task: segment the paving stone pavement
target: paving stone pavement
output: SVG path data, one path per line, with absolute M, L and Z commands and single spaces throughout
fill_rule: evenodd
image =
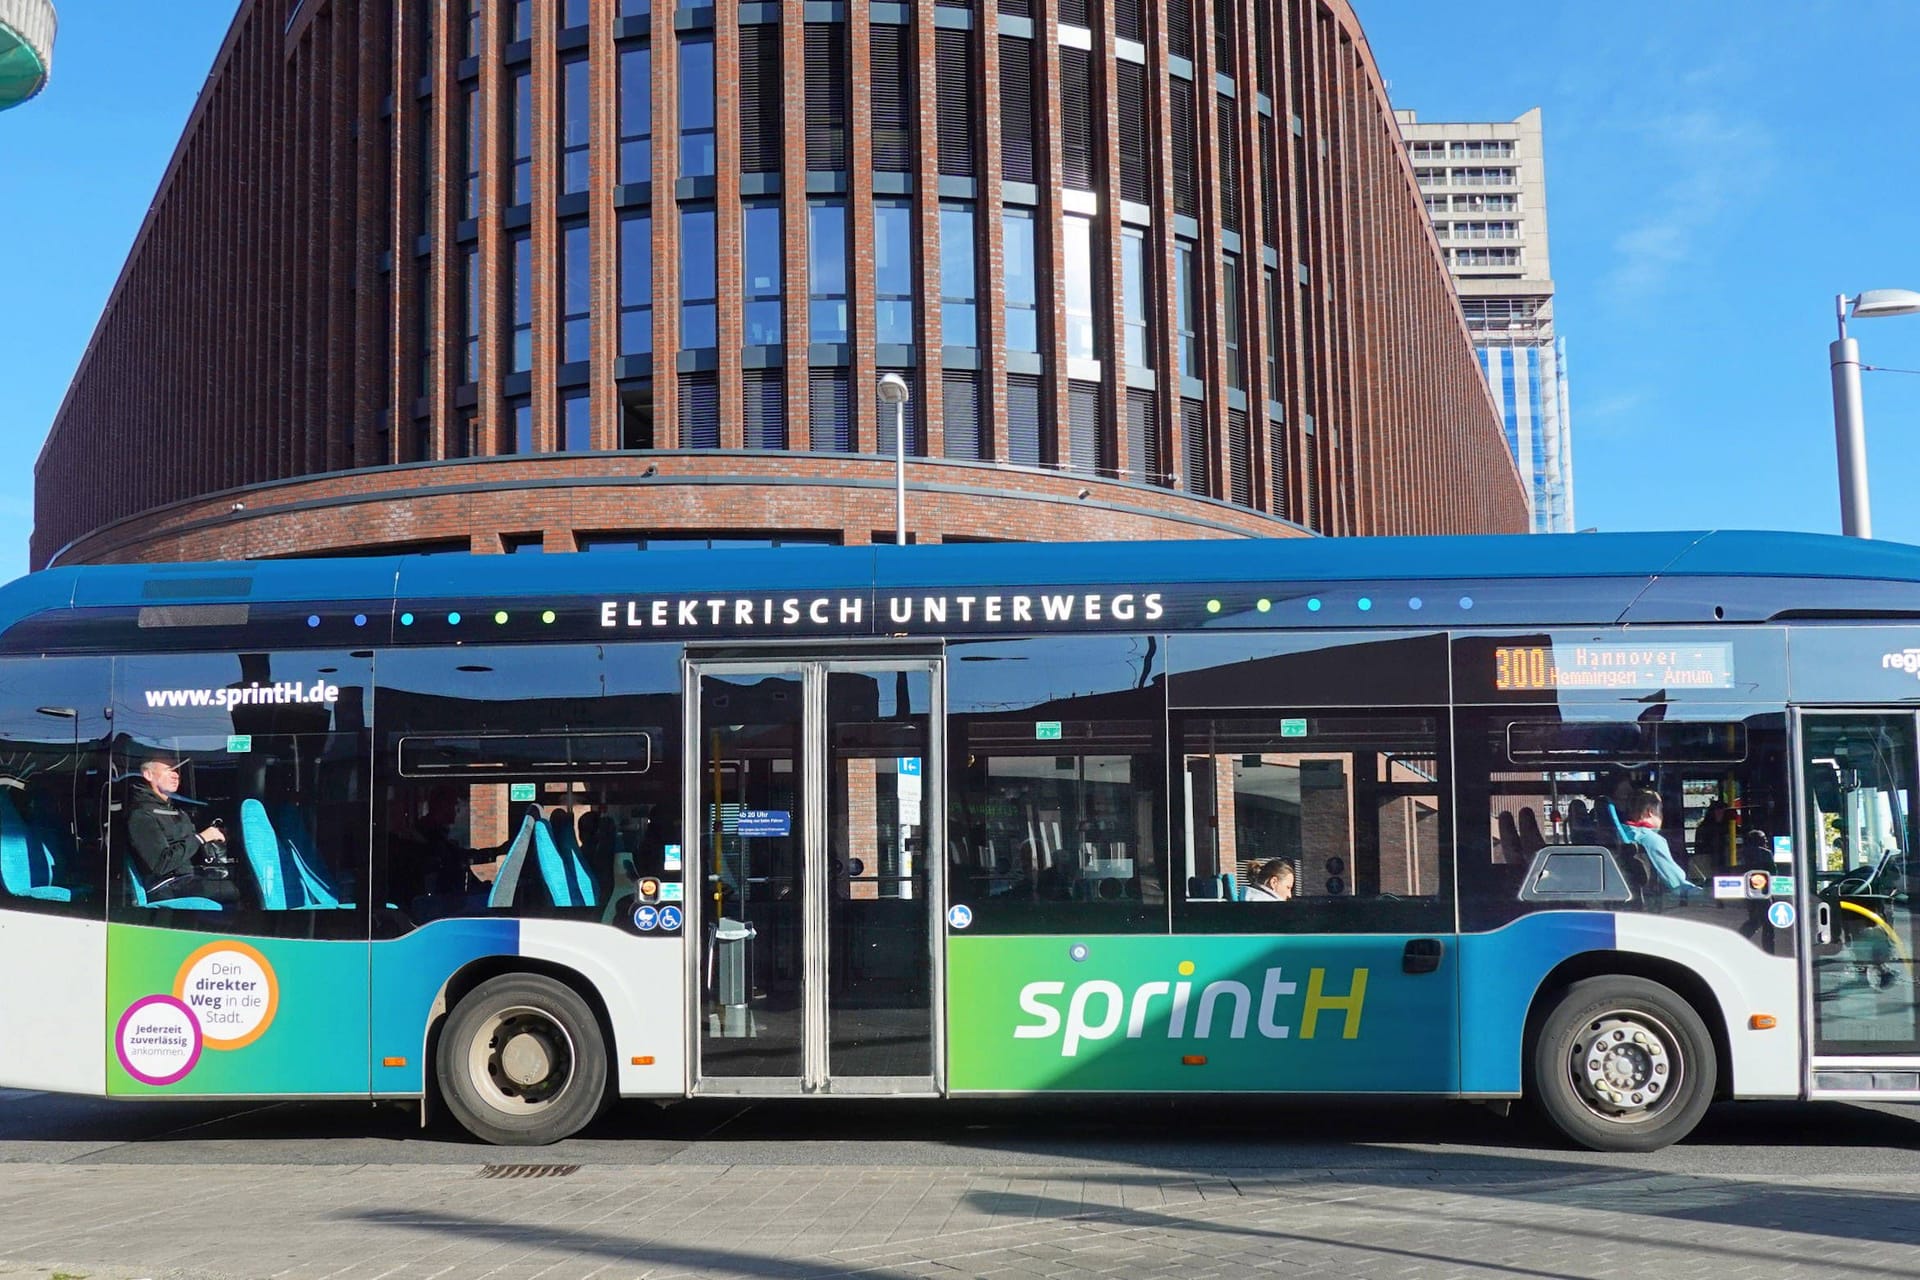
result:
M 1102 1163 L 1019 1169 L 717 1164 L 706 1166 L 587 1165 L 564 1177 L 482 1178 L 481 1155 L 470 1164 L 279 1165 L 112 1163 L 17 1164 L 0 1168 L 0 1276 L 86 1276 L 89 1280 L 470 1278 L 871 1277 L 1297 1277 L 1672 1277 L 1920 1277 L 1920 1174 L 1861 1176 L 1662 1172 L 1628 1168 L 1461 1168 L 1166 1170 Z

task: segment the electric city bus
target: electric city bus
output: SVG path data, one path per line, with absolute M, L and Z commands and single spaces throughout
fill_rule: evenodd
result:
M 1920 1099 L 1913 858 L 1920 677 L 1920 548 L 1802 535 L 1720 533 L 648 552 L 90 567 L 44 571 L 0 590 L 1 1085 L 118 1097 L 420 1099 L 494 1143 L 546 1143 L 581 1130 L 615 1098 L 1084 1095 L 1408 1095 L 1535 1102 L 1572 1140 L 1600 1149 L 1648 1150 L 1685 1136 L 1713 1098 Z

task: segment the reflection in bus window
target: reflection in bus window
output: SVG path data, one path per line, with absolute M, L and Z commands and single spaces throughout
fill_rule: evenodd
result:
M 1177 729 L 1182 760 L 1178 841 L 1186 917 L 1193 927 L 1315 931 L 1332 927 L 1361 931 L 1444 927 L 1448 924 L 1445 789 L 1437 717 L 1413 715 L 1315 715 L 1185 719 Z M 1261 910 L 1257 925 L 1242 913 L 1216 910 L 1230 903 L 1274 903 L 1273 891 L 1251 892 L 1259 875 L 1277 860 L 1293 872 L 1286 905 Z
M 100 919 L 105 910 L 105 862 L 101 807 L 107 764 L 103 709 L 110 670 L 105 660 L 44 658 L 0 663 L 0 904 L 8 909 Z
M 1164 732 L 1152 639 L 1090 636 L 1068 641 L 1030 641 L 956 646 L 950 673 L 949 901 L 969 905 L 977 932 L 1043 933 L 1081 927 L 1108 930 L 1166 927 L 1162 837 L 1166 823 Z
M 1582 709 L 1578 720 L 1530 710 L 1462 709 L 1459 715 L 1463 925 L 1490 928 L 1539 907 L 1582 905 L 1563 901 L 1540 904 L 1521 901 L 1522 884 L 1541 849 L 1556 846 L 1596 847 L 1609 851 L 1632 893 L 1629 904 L 1590 903 L 1592 910 L 1703 911 L 1768 945 L 1788 945 L 1729 887 L 1716 894 L 1714 878 L 1775 869 L 1774 836 L 1787 834 L 1788 808 L 1784 716 L 1775 712 L 1738 719 L 1669 719 L 1669 703 L 1609 720 L 1599 708 Z M 1739 898 L 1740 910 L 1712 906 Z

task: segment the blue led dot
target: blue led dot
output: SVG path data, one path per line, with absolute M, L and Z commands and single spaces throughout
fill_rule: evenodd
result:
M 1408 605 L 1411 610 L 1418 611 L 1423 607 L 1423 599 L 1417 595 L 1409 599 Z
M 1469 610 L 1473 608 L 1474 602 L 1471 596 L 1462 596 L 1459 601 L 1459 607 L 1463 610 Z
M 368 617 L 364 614 L 356 614 L 354 618 L 354 625 L 357 627 L 365 627 Z
M 1307 609 L 1311 612 L 1320 612 L 1322 605 L 1321 599 L 1317 598 L 1310 598 L 1307 602 Z
M 1371 610 L 1373 601 L 1368 597 L 1361 597 L 1357 602 L 1358 609 L 1363 612 L 1367 612 Z
M 458 625 L 461 621 L 461 614 L 457 611 L 448 613 L 448 623 L 451 625 Z
M 307 619 L 307 625 L 311 628 L 317 628 L 320 624 L 320 617 L 317 615 L 310 615 Z
M 405 612 L 400 616 L 400 621 L 403 626 L 411 626 L 414 622 L 414 615 L 410 612 Z

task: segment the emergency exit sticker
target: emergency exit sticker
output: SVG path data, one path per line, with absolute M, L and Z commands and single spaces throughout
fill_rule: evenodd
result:
M 227 739 L 226 750 L 228 754 L 240 754 L 249 753 L 252 749 L 252 735 L 229 735 Z
M 509 803 L 518 803 L 533 802 L 536 798 L 536 784 L 528 782 L 529 783 L 510 783 Z

